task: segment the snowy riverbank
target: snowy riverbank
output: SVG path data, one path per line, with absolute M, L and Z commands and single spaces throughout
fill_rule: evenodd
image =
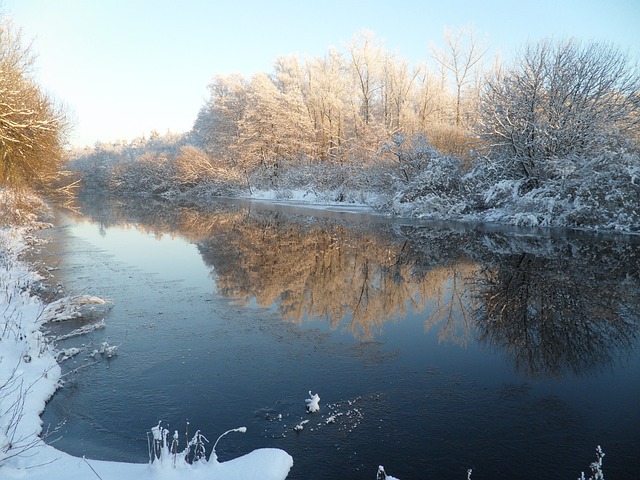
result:
M 56 310 L 45 304 L 34 290 L 41 278 L 22 258 L 36 240 L 32 232 L 38 223 L 22 227 L 0 227 L 0 366 L 0 477 L 8 479 L 15 478 L 34 480 L 63 478 L 67 480 L 92 478 L 111 479 L 119 478 L 160 479 L 214 478 L 219 479 L 285 479 L 294 461 L 286 452 L 276 449 L 260 449 L 233 460 L 220 463 L 215 457 L 215 451 L 208 460 L 203 459 L 191 464 L 186 462 L 183 454 L 170 454 L 168 445 L 160 446 L 161 457 L 152 463 L 133 464 L 91 460 L 71 456 L 48 445 L 41 438 L 43 426 L 40 416 L 48 400 L 61 384 L 61 370 L 56 360 L 58 353 L 41 331 L 47 321 L 60 320 L 58 313 L 77 303 L 78 297 L 55 302 Z

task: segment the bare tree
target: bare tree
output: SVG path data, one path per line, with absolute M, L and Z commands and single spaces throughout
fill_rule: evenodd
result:
M 383 56 L 383 49 L 381 45 L 375 43 L 373 31 L 363 31 L 353 39 L 349 46 L 350 64 L 350 69 L 352 73 L 356 90 L 359 97 L 359 115 L 365 127 L 369 125 L 373 120 L 373 107 L 375 96 L 380 94 L 380 90 L 382 86 L 381 77 L 381 69 Z
M 57 177 L 62 158 L 66 120 L 63 114 L 30 78 L 30 70 L 34 61 L 34 57 L 29 47 L 23 45 L 21 32 L 15 29 L 8 21 L 0 19 L 0 184 L 14 185 L 46 186 Z
M 444 32 L 445 48 L 442 50 L 432 47 L 433 58 L 447 71 L 453 76 L 456 92 L 455 121 L 455 125 L 459 127 L 462 123 L 462 115 L 461 110 L 463 89 L 473 78 L 473 71 L 479 64 L 487 52 L 487 48 L 480 43 L 474 30 L 472 27 L 466 27 L 452 32 L 445 28 Z
M 535 183 L 548 174 L 544 167 L 546 160 L 554 158 L 578 158 L 592 156 L 607 150 L 613 150 L 638 137 L 640 130 L 640 76 L 637 65 L 630 63 L 628 56 L 618 49 L 603 43 L 583 44 L 572 39 L 567 41 L 545 40 L 533 45 L 527 45 L 510 68 L 499 68 L 486 83 L 481 96 L 479 131 L 490 147 L 492 158 L 504 160 L 502 167 L 507 175 L 530 179 Z

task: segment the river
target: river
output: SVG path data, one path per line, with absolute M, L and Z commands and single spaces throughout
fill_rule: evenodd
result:
M 148 459 L 147 432 L 160 421 L 181 435 L 200 429 L 212 443 L 225 430 L 246 425 L 247 433 L 226 436 L 215 449 L 222 461 L 261 447 L 282 448 L 295 458 L 290 479 L 374 479 L 378 465 L 402 480 L 425 478 L 465 479 L 470 467 L 474 478 L 577 478 L 595 458 L 595 446 L 602 445 L 606 477 L 631 478 L 640 474 L 640 344 L 640 238 L 393 220 L 356 209 L 345 211 L 237 200 L 212 201 L 208 206 L 148 199 L 132 201 L 87 197 L 73 211 L 58 209 L 55 227 L 42 233 L 49 241 L 38 257 L 49 266 L 49 283 L 62 285 L 66 293 L 98 295 L 115 304 L 104 320 L 107 327 L 57 343 L 60 348 L 79 347 L 82 353 L 63 363 L 65 383 L 47 406 L 43 418 L 58 449 L 90 458 L 144 463 Z M 320 412 L 307 414 L 304 407 L 310 392 L 320 394 Z M 50 327 L 50 336 L 61 335 L 89 320 Z M 104 343 L 118 348 L 116 356 L 90 355 Z

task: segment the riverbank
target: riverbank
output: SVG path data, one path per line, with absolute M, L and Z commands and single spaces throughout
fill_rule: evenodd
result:
M 61 312 L 73 307 L 79 297 L 66 297 L 57 301 L 55 310 L 37 294 L 42 277 L 24 259 L 25 254 L 39 242 L 34 231 L 49 226 L 40 220 L 41 216 L 24 212 L 5 198 L 3 202 L 3 219 L 21 218 L 21 226 L 9 226 L 7 220 L 0 230 L 0 343 L 1 348 L 0 361 L 0 476 L 7 479 L 16 478 L 35 480 L 44 479 L 129 478 L 147 479 L 208 478 L 233 479 L 285 479 L 294 461 L 286 452 L 276 449 L 259 449 L 241 457 L 225 462 L 218 462 L 214 452 L 210 458 L 188 463 L 183 453 L 170 454 L 167 436 L 168 432 L 160 432 L 160 436 L 154 440 L 158 447 L 153 462 L 137 464 L 90 460 L 71 456 L 44 442 L 43 438 L 55 439 L 55 428 L 44 430 L 40 416 L 47 402 L 61 384 L 61 369 L 56 359 L 59 353 L 43 333 L 42 328 L 47 321 L 55 321 Z

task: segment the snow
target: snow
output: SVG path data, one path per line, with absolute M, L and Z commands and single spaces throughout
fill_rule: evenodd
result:
M 41 330 L 46 322 L 83 317 L 93 318 L 104 314 L 112 305 L 98 297 L 80 296 L 61 299 L 47 306 L 32 291 L 32 287 L 41 279 L 19 256 L 29 248 L 30 229 L 26 227 L 0 228 L 0 348 L 0 479 L 50 480 L 54 479 L 81 480 L 91 478 L 112 479 L 116 478 L 144 480 L 171 480 L 175 479 L 278 480 L 286 478 L 293 463 L 292 457 L 282 450 L 266 448 L 256 450 L 230 461 L 218 462 L 214 451 L 210 458 L 188 463 L 181 454 L 138 464 L 91 460 L 72 456 L 58 450 L 42 441 L 42 423 L 40 416 L 48 399 L 54 394 L 60 384 L 61 372 L 57 359 L 63 360 L 79 353 L 80 349 L 72 348 L 57 351 Z M 114 355 L 117 346 L 103 344 L 97 352 L 107 356 Z M 245 432 L 245 427 L 223 433 L 218 439 L 230 432 Z M 102 328 L 103 324 L 99 322 L 88 328 Z
M 319 405 L 320 398 L 318 394 L 312 394 L 310 390 L 309 393 L 309 398 L 305 400 L 306 404 L 306 409 L 308 413 L 313 413 L 318 412 L 320 408 Z
M 270 189 L 268 190 L 253 190 L 251 195 L 241 196 L 237 197 L 256 202 L 263 202 L 269 205 L 286 205 L 303 209 L 344 212 L 351 213 L 359 213 L 376 214 L 374 210 L 369 204 L 362 202 L 350 202 L 331 200 L 330 199 L 336 197 L 335 192 L 325 192 L 321 195 L 301 189 L 288 189 L 284 191 Z
M 308 422 L 309 424 L 309 420 L 304 420 L 302 421 L 293 427 L 293 430 L 296 431 L 302 431 L 304 428 L 304 424 L 305 426 Z
M 397 478 L 387 474 L 384 468 L 381 464 L 378 468 L 378 471 L 376 479 L 379 480 L 400 480 Z
M 76 318 L 90 318 L 104 315 L 113 305 L 109 302 L 98 297 L 87 295 L 80 295 L 72 297 L 66 297 L 50 303 L 45 306 L 42 316 L 43 322 L 60 322 Z

